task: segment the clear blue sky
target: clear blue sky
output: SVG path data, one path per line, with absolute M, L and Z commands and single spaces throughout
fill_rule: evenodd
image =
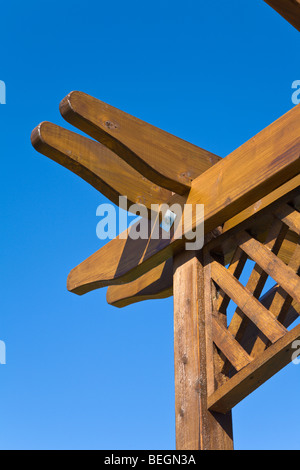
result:
M 73 174 L 35 152 L 30 143 L 31 130 L 41 121 L 48 120 L 67 127 L 58 111 L 59 102 L 71 90 L 81 90 L 168 131 L 224 157 L 233 150 L 291 108 L 292 81 L 300 79 L 299 56 L 299 33 L 261 0 L 247 2 L 239 0 L 133 1 L 52 0 L 51 4 L 31 0 L 1 3 L 1 57 L 0 78 L 7 84 L 7 105 L 0 105 L 1 201 L 1 294 L 0 337 L 7 345 L 7 366 L 0 366 L 0 449 L 173 449 L 175 445 L 174 418 L 173 336 L 172 299 L 146 302 L 120 310 L 106 305 L 105 288 L 80 298 L 67 292 L 65 285 L 68 272 L 103 244 L 96 238 L 96 207 L 106 199 Z M 236 449 L 300 449 L 299 427 L 300 413 L 299 401 L 300 366 L 291 365 L 233 410 Z

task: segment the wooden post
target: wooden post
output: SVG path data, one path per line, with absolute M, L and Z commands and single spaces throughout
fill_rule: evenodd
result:
M 214 365 L 215 361 L 215 351 L 212 339 L 212 288 L 210 274 L 210 265 L 204 262 L 205 255 L 201 252 L 197 254 L 189 250 L 181 253 L 174 258 L 174 345 L 175 367 L 175 397 L 176 419 L 176 449 L 181 450 L 233 450 L 232 423 L 231 413 L 223 415 L 209 411 L 207 405 L 207 394 L 214 391 L 215 384 L 218 380 L 218 374 Z

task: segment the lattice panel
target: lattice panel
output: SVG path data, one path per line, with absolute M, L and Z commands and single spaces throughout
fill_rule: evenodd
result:
M 300 325 L 290 331 L 286 329 L 300 316 L 300 213 L 292 201 L 290 204 L 284 203 L 269 213 L 271 224 L 263 242 L 253 235 L 251 228 L 242 230 L 234 235 L 234 250 L 230 264 L 226 268 L 222 259 L 210 250 L 207 254 L 210 270 L 212 288 L 215 293 L 212 298 L 212 337 L 216 352 L 216 366 L 223 378 L 209 398 L 210 409 L 225 413 L 252 391 L 292 360 L 292 352 L 293 342 L 300 337 Z M 255 263 L 247 282 L 244 286 L 240 280 L 248 259 Z M 227 313 L 230 301 L 237 305 L 231 321 L 227 324 Z M 262 297 L 262 293 L 269 277 L 277 284 Z M 286 259 L 284 247 L 289 242 L 289 258 Z

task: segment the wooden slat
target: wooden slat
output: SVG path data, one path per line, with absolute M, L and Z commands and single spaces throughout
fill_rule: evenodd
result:
M 240 246 L 247 254 L 250 257 L 271 277 L 294 299 L 298 302 L 300 302 L 300 279 L 290 267 L 285 265 L 282 261 L 259 242 L 250 236 L 248 233 L 244 232 L 240 237 Z
M 172 296 L 173 294 L 173 259 L 171 258 L 131 283 L 123 285 L 109 287 L 107 291 L 107 302 L 111 305 L 120 308 L 139 302 L 146 300 L 161 299 Z
M 226 413 L 241 401 L 292 361 L 292 356 L 295 351 L 293 347 L 294 342 L 300 340 L 300 324 L 291 331 L 288 332 L 274 344 L 269 347 L 264 353 L 254 360 L 223 385 L 214 393 L 208 399 L 208 405 L 210 409 L 220 413 Z
M 275 218 L 268 233 L 265 244 L 266 248 L 276 254 L 278 254 L 288 230 L 286 226 L 280 221 Z M 269 275 L 267 275 L 257 263 L 251 273 L 246 285 L 247 290 L 256 298 L 259 298 L 262 292 Z M 250 320 L 238 306 L 234 313 L 228 329 L 229 331 L 238 342 L 241 342 Z M 223 365 L 223 372 L 227 375 L 231 368 L 231 363 L 225 361 Z
M 146 179 L 120 158 L 114 153 L 101 144 L 85 137 L 69 131 L 54 124 L 48 122 L 44 122 L 35 129 L 32 134 L 32 143 L 35 149 L 68 169 L 76 174 L 86 181 L 117 205 L 119 205 L 119 196 L 127 196 L 129 204 L 142 204 L 150 209 L 152 204 L 161 204 L 168 201 L 172 195 L 170 191 L 161 188 Z
M 294 232 L 300 236 L 300 213 L 296 210 L 287 204 L 283 204 L 275 211 L 275 215 L 284 223 Z
M 253 347 L 258 337 L 263 337 L 263 336 L 259 329 L 251 322 L 250 322 L 241 341 L 241 346 L 245 349 L 247 353 L 252 355 Z M 283 322 L 283 326 L 288 329 L 298 318 L 300 314 L 300 306 L 297 302 L 293 301 Z M 263 297 L 259 299 L 262 304 L 265 308 L 269 310 L 275 296 L 280 288 L 278 285 L 276 285 L 268 291 Z M 266 339 L 268 346 L 270 340 Z
M 247 255 L 242 251 L 240 247 L 237 247 L 230 264 L 227 270 L 238 280 L 243 270 L 247 260 Z M 226 295 L 224 291 L 220 290 L 218 294 L 217 305 L 217 310 L 223 313 L 225 313 L 230 301 L 230 296 Z
M 196 204 L 205 204 L 205 220 L 204 229 L 205 233 L 210 232 L 230 218 L 287 181 L 300 173 L 300 140 L 298 131 L 300 118 L 300 106 L 296 106 L 288 113 L 230 155 L 215 165 L 193 181 L 191 190 L 187 198 L 182 200 L 195 207 Z M 150 240 L 145 243 L 132 243 L 128 233 L 127 240 L 115 239 L 70 274 L 68 286 L 72 291 L 81 290 L 88 292 L 92 288 L 108 285 L 119 284 L 132 281 L 141 275 L 152 269 L 185 247 L 186 238 L 178 239 L 176 233 L 168 240 Z M 188 233 L 193 229 L 202 224 L 202 220 L 198 220 L 194 213 L 190 222 L 184 233 Z M 171 202 L 176 202 L 175 196 Z
M 300 4 L 299 0 L 265 0 L 265 2 L 273 8 L 290 23 L 300 32 Z
M 217 262 L 212 262 L 211 270 L 213 279 L 233 301 L 269 339 L 272 343 L 275 342 L 285 334 L 286 330 L 280 323 L 273 318 L 269 311 L 265 309 L 257 299 L 253 297 L 252 293 L 239 282 L 227 269 Z
M 286 292 L 283 288 L 279 286 L 270 305 L 269 310 L 272 314 L 280 323 L 284 324 L 285 321 L 292 304 L 293 300 Z M 254 358 L 258 356 L 265 350 L 269 343 L 267 338 L 262 335 L 258 335 L 257 339 L 254 343 L 251 354 Z M 299 271 L 300 263 L 300 245 L 298 245 L 292 258 L 288 266 L 296 273 Z
M 245 351 L 230 333 L 227 328 L 222 325 L 214 316 L 213 318 L 213 340 L 216 345 L 222 352 L 230 362 L 234 368 L 238 371 L 250 363 L 252 359 Z
M 282 223 L 282 222 L 275 219 L 268 234 L 265 245 L 267 249 L 277 255 L 288 230 Z M 254 297 L 259 298 L 262 292 L 268 277 L 268 274 L 256 263 L 247 282 L 246 287 Z M 237 308 L 230 323 L 229 328 L 230 333 L 240 342 L 249 321 L 248 317 L 245 317 L 241 309 Z
M 217 156 L 140 120 L 86 94 L 76 91 L 71 93 L 61 102 L 60 109 L 63 117 L 72 124 L 97 140 L 114 152 L 128 163 L 146 178 L 158 185 L 179 194 L 183 194 L 190 189 L 192 180 L 197 177 L 221 159 Z

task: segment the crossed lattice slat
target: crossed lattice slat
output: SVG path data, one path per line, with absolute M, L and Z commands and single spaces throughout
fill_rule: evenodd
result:
M 224 266 L 219 257 L 211 253 L 210 264 L 212 282 L 217 286 L 218 295 L 215 304 L 216 309 L 213 313 L 213 340 L 218 351 L 218 364 L 224 377 L 224 383 L 212 393 L 209 399 L 209 406 L 213 410 L 225 413 L 275 373 L 291 361 L 293 342 L 300 337 L 300 324 L 291 331 L 286 330 L 300 315 L 300 279 L 299 275 L 300 265 L 300 215 L 297 209 L 291 205 L 284 203 L 272 211 L 273 222 L 263 243 L 251 235 L 251 227 L 236 233 L 233 237 L 237 245 L 228 268 Z M 278 255 L 285 239 L 292 231 L 297 240 L 286 264 Z M 248 258 L 256 263 L 245 287 L 239 280 Z M 225 316 L 231 299 L 237 306 L 229 326 L 220 321 L 220 315 Z M 269 276 L 278 284 L 260 299 L 262 291 Z

